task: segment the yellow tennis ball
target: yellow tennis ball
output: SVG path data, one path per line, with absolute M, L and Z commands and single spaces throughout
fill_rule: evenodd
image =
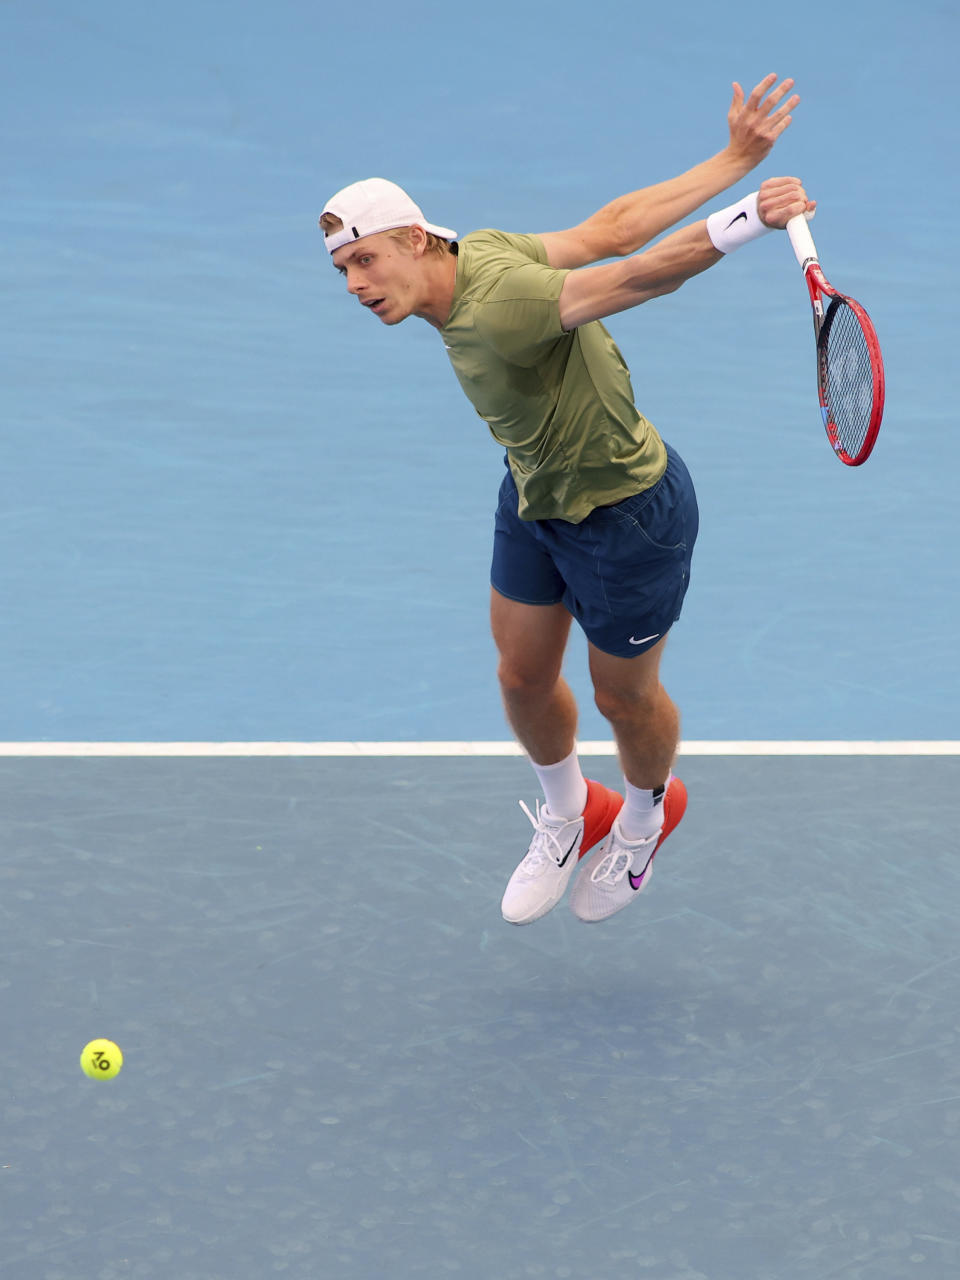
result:
M 85 1074 L 92 1079 L 103 1080 L 114 1078 L 120 1072 L 123 1062 L 123 1054 L 115 1043 L 107 1039 L 94 1039 L 85 1046 L 80 1056 L 80 1065 Z

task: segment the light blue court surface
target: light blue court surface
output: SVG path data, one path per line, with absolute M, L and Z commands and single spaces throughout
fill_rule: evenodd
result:
M 803 99 L 794 124 L 757 176 L 797 172 L 821 203 L 814 228 L 825 269 L 872 312 L 887 358 L 886 424 L 869 466 L 852 472 L 834 461 L 818 421 L 807 293 L 785 238 L 770 236 L 669 297 L 611 321 L 644 410 L 690 463 L 704 513 L 689 602 L 673 640 L 666 674 L 691 738 L 956 738 L 956 634 L 960 631 L 955 348 L 958 314 L 956 129 L 950 91 L 960 23 L 951 5 L 808 4 L 800 14 L 749 3 L 720 21 L 713 5 L 661 6 L 419 5 L 413 18 L 392 4 L 345 10 L 286 0 L 273 4 L 9 1 L 0 7 L 0 176 L 5 338 L 0 355 L 5 454 L 0 553 L 5 739 L 148 740 L 500 739 L 504 733 L 486 624 L 489 541 L 501 456 L 457 386 L 434 331 L 416 321 L 388 331 L 347 297 L 324 252 L 315 220 L 327 195 L 354 178 L 379 173 L 405 183 L 431 216 L 463 232 L 482 225 L 539 231 L 570 225 L 621 192 L 667 177 L 724 145 L 731 80 L 751 85 L 769 70 L 794 76 Z M 585 696 L 584 737 L 607 732 Z M 569 677 L 584 695 L 582 649 L 573 649 Z
M 666 664 L 688 740 L 958 740 L 957 304 L 954 64 L 960 21 L 950 5 L 675 6 L 331 6 L 9 0 L 0 6 L 0 282 L 3 286 L 0 665 L 5 677 L 0 743 L 493 741 L 505 737 L 486 622 L 489 542 L 501 461 L 425 325 L 386 330 L 349 300 L 325 257 L 315 220 L 328 194 L 362 175 L 395 177 L 443 224 L 541 232 L 573 224 L 619 193 L 670 176 L 723 146 L 731 81 L 792 74 L 804 99 L 793 126 L 759 175 L 798 173 L 821 204 L 814 228 L 826 272 L 871 310 L 887 357 L 888 413 L 874 457 L 856 472 L 834 462 L 818 422 L 807 292 L 785 239 L 771 235 L 668 298 L 611 321 L 644 410 L 692 467 L 703 513 L 692 588 Z M 563 907 L 529 930 L 502 924 L 498 899 L 530 831 L 514 800 L 534 794 L 522 759 L 0 758 L 0 1009 L 7 1055 L 0 1090 L 0 1274 L 31 1280 L 413 1280 L 947 1280 L 958 1273 L 957 757 L 682 758 L 692 804 L 638 907 L 596 930 L 579 926 Z M 76 1064 L 84 1041 L 115 1036 L 128 1058 L 115 1083 L 87 1083 Z M 583 702 L 582 738 L 605 739 L 575 641 L 567 674 Z M 592 775 L 617 783 L 611 758 L 591 760 Z

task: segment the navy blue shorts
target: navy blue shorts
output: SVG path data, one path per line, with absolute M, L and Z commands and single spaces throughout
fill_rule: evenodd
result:
M 591 643 L 605 653 L 621 657 L 638 656 L 659 641 L 678 618 L 689 582 L 692 552 L 699 528 L 698 506 L 691 476 L 679 455 L 667 445 L 668 461 L 665 473 L 657 485 L 610 506 L 596 508 L 580 525 L 559 519 L 524 521 L 518 517 L 518 493 L 509 468 L 502 484 L 496 513 L 491 583 L 506 598 L 530 605 L 550 605 L 562 602 L 578 622 Z

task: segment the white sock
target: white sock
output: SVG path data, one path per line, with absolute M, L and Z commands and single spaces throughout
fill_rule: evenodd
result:
M 663 797 L 672 775 L 668 775 L 667 782 L 662 787 L 651 790 L 636 787 L 624 779 L 625 793 L 625 801 L 618 817 L 618 821 L 621 833 L 627 841 L 637 841 L 650 838 L 659 832 L 663 824 Z
M 531 760 L 531 764 L 539 780 L 544 793 L 545 805 L 551 817 L 560 818 L 579 818 L 584 810 L 587 798 L 587 787 L 581 768 L 576 746 L 566 759 L 550 765 L 541 765 Z

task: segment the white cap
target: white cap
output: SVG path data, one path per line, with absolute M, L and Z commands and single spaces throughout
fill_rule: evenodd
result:
M 352 184 L 342 189 L 327 201 L 323 212 L 335 215 L 343 222 L 343 230 L 325 234 L 325 246 L 330 253 L 354 240 L 394 228 L 417 225 L 442 239 L 457 240 L 457 233 L 451 229 L 438 226 L 426 221 L 420 208 L 400 186 L 380 178 L 370 178 Z

